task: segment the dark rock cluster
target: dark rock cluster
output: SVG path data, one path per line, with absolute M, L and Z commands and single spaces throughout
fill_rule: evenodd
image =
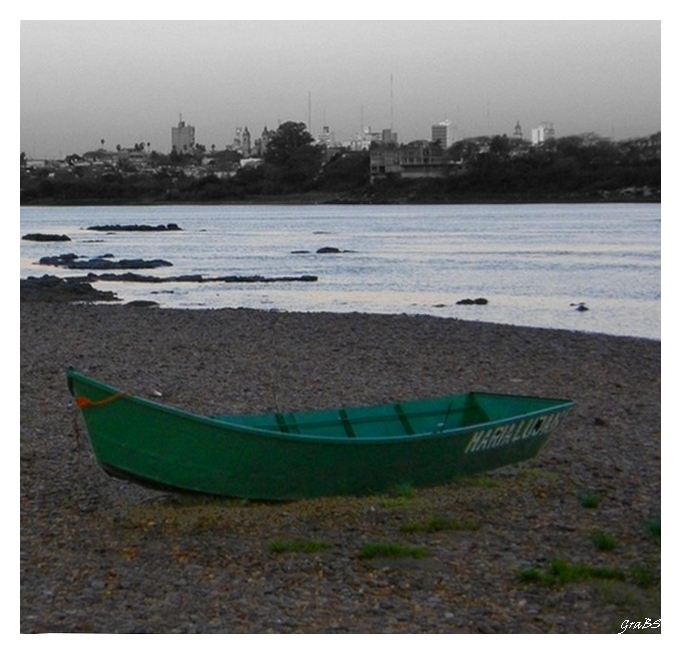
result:
M 117 224 L 111 225 L 97 225 L 88 227 L 87 230 L 98 231 L 181 231 L 181 229 L 176 223 L 169 223 L 165 225 L 161 224 L 155 226 L 151 225 L 136 224 L 130 225 L 121 225 Z
M 149 269 L 168 266 L 173 266 L 171 262 L 161 259 L 154 259 L 150 260 L 140 259 L 128 259 L 114 260 L 112 254 L 107 254 L 90 259 L 82 259 L 80 256 L 72 253 L 43 257 L 38 261 L 42 265 L 48 265 L 72 269 L 101 270 L 124 269 Z
M 89 282 L 79 279 L 66 279 L 50 275 L 44 275 L 40 278 L 32 277 L 20 280 L 20 301 L 25 302 L 75 302 L 117 301 L 118 297 L 112 291 L 101 291 L 94 288 Z
M 53 234 L 37 233 L 30 233 L 23 236 L 21 240 L 25 240 L 41 242 L 53 242 L 70 241 L 71 239 L 66 235 Z
M 456 305 L 486 305 L 489 301 L 485 298 L 479 298 L 473 299 L 468 298 L 457 301 Z

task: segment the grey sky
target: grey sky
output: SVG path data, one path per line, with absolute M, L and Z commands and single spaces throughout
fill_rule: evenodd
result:
M 661 21 L 266 21 L 22 21 L 20 39 L 21 149 L 33 157 L 56 157 L 97 148 L 103 138 L 110 149 L 143 141 L 162 153 L 170 151 L 170 131 L 180 117 L 196 128 L 197 142 L 221 148 L 232 141 L 236 127 L 248 127 L 254 136 L 287 120 L 310 122 L 315 136 L 326 123 L 339 141 L 349 139 L 364 124 L 376 130 L 392 126 L 401 141 L 430 137 L 430 125 L 446 118 L 452 121 L 460 136 L 511 133 L 518 119 L 526 135 L 543 120 L 553 122 L 558 137 L 591 130 L 617 139 L 646 135 L 661 129 Z

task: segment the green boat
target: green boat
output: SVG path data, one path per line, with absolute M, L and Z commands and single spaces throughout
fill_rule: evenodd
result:
M 365 495 L 386 492 L 402 485 L 421 487 L 437 485 L 535 457 L 573 403 L 572 401 L 474 392 L 467 394 L 373 406 L 332 409 L 307 412 L 252 415 L 200 416 L 125 393 L 69 368 L 67 374 L 70 391 L 82 413 L 97 462 L 109 474 L 146 485 L 224 496 L 265 500 L 284 500 L 336 495 Z

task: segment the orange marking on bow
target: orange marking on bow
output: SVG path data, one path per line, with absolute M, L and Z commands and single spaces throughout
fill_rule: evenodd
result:
M 118 392 L 101 400 L 92 400 L 84 396 L 78 396 L 74 398 L 76 405 L 81 409 L 106 405 L 128 394 L 125 392 Z

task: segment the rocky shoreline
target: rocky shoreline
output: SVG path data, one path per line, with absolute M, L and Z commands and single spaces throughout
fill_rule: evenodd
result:
M 244 310 L 152 310 L 129 306 L 37 302 L 21 302 L 21 632 L 181 633 L 617 633 L 625 621 L 661 618 L 661 498 L 660 341 L 478 323 L 432 317 L 279 313 Z M 64 371 L 69 365 L 126 390 L 200 413 L 236 413 L 375 403 L 476 390 L 570 398 L 577 406 L 535 460 L 450 485 L 364 498 L 329 498 L 286 503 L 243 502 L 152 491 L 109 478 L 96 466 L 66 386 Z M 367 545 L 394 544 L 405 556 L 366 556 Z
M 313 283 L 318 281 L 318 277 L 314 275 L 286 276 L 275 277 L 258 275 L 232 275 L 212 277 L 199 274 L 192 274 L 160 277 L 129 272 L 123 273 L 89 273 L 83 276 L 75 276 L 63 278 L 46 274 L 40 277 L 30 277 L 20 280 L 20 302 L 116 302 L 121 299 L 113 292 L 96 289 L 92 284 L 99 281 L 155 284 L 164 283 L 227 283 L 250 284 L 290 283 L 294 282 Z M 151 300 L 142 300 L 148 306 L 158 304 Z

